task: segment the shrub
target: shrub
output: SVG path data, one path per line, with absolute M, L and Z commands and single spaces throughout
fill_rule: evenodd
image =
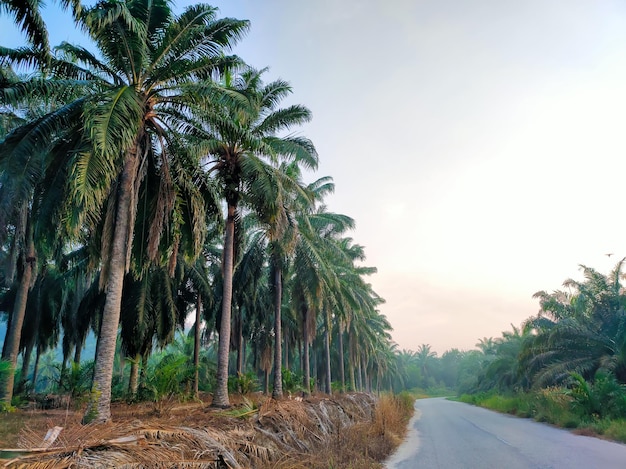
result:
M 292 393 L 301 392 L 303 389 L 303 377 L 299 374 L 295 373 L 288 369 L 284 368 L 282 370 L 282 382 L 283 392 L 288 393 Z
M 576 373 L 571 373 L 572 382 L 569 392 L 573 400 L 572 407 L 581 417 L 601 418 L 619 418 L 626 415 L 626 389 L 624 385 L 620 384 L 612 374 L 600 370 L 596 373 L 594 382 L 588 382 L 580 375 Z
M 229 392 L 234 393 L 239 392 L 243 394 L 247 394 L 259 390 L 259 384 L 258 380 L 256 376 L 253 372 L 248 372 L 244 374 L 240 373 L 235 377 L 231 376 L 228 380 L 228 384 Z
M 626 443 L 626 420 L 624 419 L 610 421 L 605 429 L 604 428 L 603 434 L 610 439 Z

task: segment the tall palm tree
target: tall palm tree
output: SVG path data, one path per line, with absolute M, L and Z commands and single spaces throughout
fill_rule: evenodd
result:
M 162 179 L 160 205 L 162 212 L 152 219 L 149 231 L 152 236 L 148 256 L 156 262 L 162 250 L 160 233 L 165 221 L 177 207 L 171 195 L 171 163 L 179 157 L 181 132 L 191 132 L 198 126 L 194 117 L 203 112 L 215 86 L 211 80 L 215 72 L 239 61 L 223 55 L 248 28 L 247 21 L 216 18 L 216 9 L 205 5 L 190 6 L 179 16 L 173 16 L 168 0 L 132 0 L 125 2 L 103 0 L 83 10 L 79 17 L 80 25 L 96 45 L 103 59 L 99 59 L 85 48 L 64 43 L 58 49 L 62 60 L 53 60 L 53 69 L 66 80 L 59 79 L 26 83 L 20 90 L 23 95 L 37 87 L 59 88 L 78 78 L 71 86 L 81 86 L 83 97 L 68 104 L 49 116 L 34 129 L 47 136 L 50 131 L 69 127 L 68 122 L 80 122 L 79 134 L 83 137 L 82 146 L 73 153 L 71 185 L 73 201 L 64 220 L 76 227 L 95 225 L 105 211 L 102 245 L 103 260 L 102 287 L 106 289 L 106 299 L 101 324 L 93 387 L 96 398 L 88 413 L 98 420 L 110 420 L 111 381 L 124 275 L 129 269 L 139 189 L 149 159 L 155 159 Z M 22 150 L 44 146 L 47 139 L 34 141 L 35 134 L 31 131 L 23 140 Z M 170 248 L 170 257 L 175 257 L 179 242 L 175 237 Z M 199 249 L 202 237 L 196 236 L 195 247 Z M 176 231 L 176 216 L 168 218 Z M 198 160 L 203 150 L 199 148 L 194 158 Z
M 427 380 L 430 374 L 431 364 L 436 357 L 436 352 L 434 352 L 429 344 L 421 344 L 418 348 L 415 356 L 421 372 L 425 384 L 427 387 Z
M 312 144 L 308 139 L 292 135 L 281 137 L 282 132 L 310 120 L 311 114 L 305 107 L 297 105 L 279 108 L 280 101 L 292 92 L 288 83 L 278 80 L 265 85 L 262 81 L 263 71 L 249 70 L 235 78 L 227 76 L 223 86 L 229 91 L 221 106 L 217 106 L 208 118 L 209 130 L 209 146 L 211 158 L 208 164 L 210 174 L 220 182 L 222 194 L 227 206 L 224 241 L 223 268 L 223 288 L 219 343 L 217 385 L 213 401 L 214 406 L 227 408 L 230 404 L 228 394 L 228 356 L 230 347 L 235 225 L 241 216 L 240 209 L 242 205 L 257 213 L 281 216 L 282 210 L 281 181 L 285 179 L 275 165 L 281 159 L 301 162 L 311 168 L 315 168 L 317 164 L 317 155 Z
M 5 99 L 1 100 L 5 110 L 4 117 L 11 113 L 22 117 L 8 119 L 10 127 L 4 127 L 8 132 L 0 143 L 0 242 L 3 246 L 10 237 L 9 270 L 4 278 L 10 281 L 18 271 L 16 295 L 1 358 L 8 360 L 15 368 L 29 292 L 37 279 L 37 265 L 44 259 L 48 259 L 59 249 L 58 218 L 61 208 L 60 202 L 67 195 L 65 184 L 68 168 L 59 155 L 76 142 L 75 136 L 61 141 L 56 139 L 48 148 L 42 148 L 38 142 L 34 145 L 24 144 L 25 139 L 41 140 L 41 136 L 35 129 L 45 123 L 48 111 L 54 113 L 60 102 L 53 97 L 28 96 L 14 102 L 6 98 L 12 88 L 22 85 L 17 76 L 5 73 Z M 13 390 L 13 376 L 11 375 L 0 391 L 0 399 L 10 402 Z M 0 55 L 12 56 L 12 50 L 4 49 Z M 33 55 L 27 52 L 20 60 Z
M 282 383 L 282 329 L 283 287 L 284 277 L 295 249 L 298 236 L 298 227 L 296 214 L 304 208 L 306 210 L 322 192 L 315 192 L 315 185 L 304 186 L 301 180 L 301 168 L 296 162 L 286 165 L 281 165 L 280 169 L 285 173 L 291 183 L 288 188 L 284 188 L 283 203 L 284 216 L 279 217 L 273 216 L 264 216 L 268 244 L 271 279 L 270 283 L 273 291 L 274 325 L 273 387 L 272 396 L 276 400 L 283 396 Z
M 335 263 L 344 256 L 337 242 L 337 237 L 354 226 L 354 221 L 348 216 L 328 212 L 324 206 L 317 207 L 313 206 L 297 215 L 299 233 L 294 253 L 292 273 L 290 284 L 292 303 L 292 307 L 300 318 L 302 330 L 304 387 L 307 394 L 310 390 L 309 346 L 315 336 L 317 315 L 330 305 L 323 300 L 328 295 L 332 295 L 339 287 L 338 271 L 335 267 Z

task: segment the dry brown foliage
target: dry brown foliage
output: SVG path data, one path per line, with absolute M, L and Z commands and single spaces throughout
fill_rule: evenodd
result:
M 240 419 L 226 412 L 214 410 L 205 403 L 180 404 L 169 408 L 167 414 L 155 415 L 153 407 L 116 405 L 113 416 L 115 423 L 81 426 L 77 416 L 45 420 L 47 428 L 57 425 L 65 426 L 59 437 L 47 450 L 19 456 L 5 464 L 6 468 L 56 468 L 83 467 L 106 468 L 110 467 L 187 468 L 250 468 L 268 469 L 329 468 L 381 468 L 381 463 L 399 443 L 406 429 L 407 413 L 392 397 L 375 398 L 371 395 L 357 393 L 330 397 L 315 397 L 299 401 L 286 399 L 278 401 L 257 395 L 249 396 L 258 411 L 246 411 Z M 15 444 L 21 448 L 36 448 L 41 446 L 45 430 L 40 422 L 22 430 Z

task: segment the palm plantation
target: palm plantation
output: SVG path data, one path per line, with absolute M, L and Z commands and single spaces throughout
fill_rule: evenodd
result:
M 326 211 L 322 200 L 334 187 L 329 177 L 306 185 L 302 170 L 315 170 L 319 159 L 312 141 L 295 132 L 312 117 L 304 105 L 280 105 L 293 91 L 285 80 L 263 81 L 267 71 L 248 68 L 239 57 L 229 54 L 248 29 L 248 21 L 218 17 L 216 8 L 205 5 L 190 6 L 178 15 L 169 0 L 104 1 L 86 6 L 76 2 L 61 2 L 76 25 L 91 39 L 91 48 L 65 43 L 51 49 L 44 21 L 36 3 L 2 3 L 33 47 L 16 50 L 3 49 L 2 138 L 0 144 L 0 210 L 4 230 L 0 234 L 3 289 L 0 303 L 10 330 L 3 345 L 3 356 L 14 370 L 22 353 L 22 384 L 32 375 L 32 387 L 37 389 L 39 356 L 62 343 L 64 357 L 58 382 L 75 390 L 83 346 L 91 330 L 98 339 L 86 420 L 109 421 L 114 383 L 135 399 L 141 386 L 157 391 L 163 371 L 180 372 L 188 365 L 193 372 L 180 379 L 191 384 L 196 397 L 200 389 L 213 391 L 213 406 L 229 407 L 229 352 L 235 347 L 240 380 L 252 372 L 264 377 L 266 391 L 281 399 L 284 385 L 288 392 L 312 390 L 311 375 L 330 392 L 331 381 L 341 380 L 341 390 L 346 388 L 344 367 L 358 363 L 359 385 L 353 378 L 351 389 L 381 388 L 394 371 L 390 326 L 376 308 L 382 302 L 363 278 L 376 270 L 355 265 L 365 254 L 345 233 L 354 226 L 351 218 Z M 176 358 L 176 353 L 191 354 L 189 346 L 159 357 L 169 360 L 156 378 L 146 375 L 156 349 L 170 347 L 193 313 L 193 357 Z M 10 406 L 14 374 L 10 372 L 3 384 L 4 404 Z M 31 67 L 29 75 L 19 76 L 11 67 Z M 36 350 L 35 371 L 30 374 L 32 350 Z M 351 341 L 345 354 L 344 333 Z
M 275 229 L 280 230 L 281 219 L 285 217 L 283 204 L 284 192 L 294 185 L 275 165 L 282 159 L 293 160 L 313 168 L 317 166 L 317 155 L 311 142 L 303 138 L 290 136 L 278 137 L 279 132 L 308 121 L 311 115 L 305 107 L 295 105 L 282 109 L 276 107 L 291 91 L 290 85 L 280 80 L 266 85 L 261 81 L 262 72 L 251 70 L 234 79 L 227 75 L 223 100 L 209 119 L 208 140 L 210 159 L 208 166 L 209 173 L 218 180 L 227 209 L 224 239 L 222 308 L 221 313 L 217 384 L 214 406 L 229 407 L 228 392 L 228 355 L 230 347 L 233 266 L 235 243 L 235 227 L 241 216 L 240 210 L 242 206 L 270 219 Z

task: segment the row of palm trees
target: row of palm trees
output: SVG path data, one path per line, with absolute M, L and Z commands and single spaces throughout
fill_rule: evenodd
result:
M 246 329 L 254 317 L 265 325 L 266 352 L 273 350 L 273 395 L 281 398 L 281 363 L 290 354 L 280 349 L 300 330 L 305 390 L 310 389 L 309 345 L 323 327 L 329 368 L 332 330 L 338 328 L 338 341 L 347 336 L 350 360 L 340 359 L 342 383 L 344 361 L 378 374 L 379 382 L 392 356 L 389 324 L 376 308 L 382 301 L 364 279 L 376 269 L 361 266 L 364 250 L 345 235 L 355 223 L 349 217 L 328 212 L 322 200 L 334 187 L 329 177 L 305 185 L 301 171 L 317 168 L 318 156 L 312 142 L 292 131 L 312 118 L 309 110 L 301 105 L 280 106 L 293 90 L 283 79 L 264 83 L 264 70 L 253 70 L 229 52 L 250 27 L 247 21 L 218 17 L 215 7 L 194 4 L 177 16 L 168 0 L 103 0 L 90 7 L 75 1 L 60 2 L 70 11 L 75 24 L 94 45 L 90 48 L 65 42 L 51 50 L 37 1 L 1 3 L 26 33 L 29 44 L 19 49 L 0 48 L 2 119 L 0 150 L 0 242 L 3 258 L 4 306 L 10 314 L 2 356 L 15 368 L 20 350 L 27 364 L 34 346 L 40 352 L 55 344 L 62 333 L 64 354 L 78 358 L 90 327 L 98 336 L 89 415 L 98 420 L 110 420 L 111 388 L 115 350 L 120 324 L 122 348 L 131 361 L 130 389 L 136 391 L 139 362 L 157 345 L 169 343 L 189 312 L 195 310 L 197 358 L 201 319 L 215 320 L 219 342 L 213 406 L 228 407 L 229 352 L 235 347 L 243 355 Z M 10 402 L 14 385 L 12 373 L 2 390 L 2 400 Z M 287 311 L 299 324 L 290 324 L 281 316 Z M 27 76 L 15 73 L 26 66 Z M 273 311 L 271 326 L 264 320 Z

